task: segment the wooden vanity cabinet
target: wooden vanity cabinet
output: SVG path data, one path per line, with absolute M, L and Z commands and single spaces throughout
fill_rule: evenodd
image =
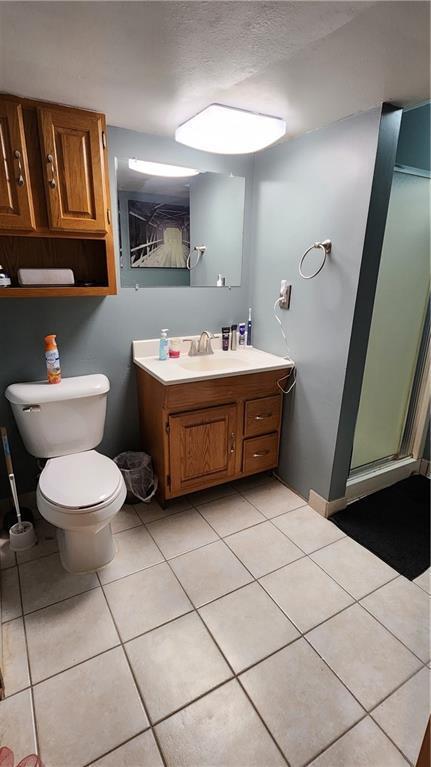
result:
M 142 448 L 152 456 L 154 468 L 159 480 L 158 496 L 161 502 L 239 478 L 275 468 L 278 462 L 282 409 L 282 394 L 276 383 L 286 373 L 286 369 L 169 385 L 164 385 L 140 367 L 136 367 Z
M 105 118 L 103 114 L 81 109 L 4 94 L 0 94 L 0 150 L 2 154 L 0 166 L 0 264 L 10 273 L 13 287 L 0 289 L 0 298 L 14 297 L 108 295 L 116 293 L 116 274 L 110 208 L 109 176 Z M 19 287 L 17 278 L 18 268 L 71 268 L 77 283 L 73 286 Z

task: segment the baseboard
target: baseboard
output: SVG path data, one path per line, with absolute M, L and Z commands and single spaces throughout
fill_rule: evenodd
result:
M 319 495 L 318 493 L 311 489 L 309 495 L 308 504 L 317 512 L 326 518 L 345 508 L 347 504 L 347 498 L 344 497 L 330 501 Z

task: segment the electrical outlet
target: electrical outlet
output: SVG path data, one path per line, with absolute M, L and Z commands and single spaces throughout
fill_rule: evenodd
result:
M 286 310 L 290 308 L 291 291 L 292 285 L 286 280 L 281 280 L 280 291 L 280 296 L 279 307 Z

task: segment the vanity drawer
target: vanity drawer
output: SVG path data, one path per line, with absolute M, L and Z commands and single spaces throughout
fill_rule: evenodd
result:
M 262 434 L 266 434 L 279 429 L 280 425 L 281 411 L 281 397 L 277 395 L 271 397 L 267 397 L 249 401 L 245 403 L 245 413 L 244 436 L 249 437 Z
M 243 472 L 247 473 L 254 472 L 259 472 L 276 466 L 278 459 L 278 432 L 266 435 L 244 440 L 243 445 Z

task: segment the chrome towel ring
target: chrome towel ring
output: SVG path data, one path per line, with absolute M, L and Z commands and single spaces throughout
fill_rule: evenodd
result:
M 330 255 L 332 248 L 332 244 L 331 240 L 327 239 L 320 242 L 315 242 L 307 249 L 303 255 L 299 264 L 299 273 L 302 278 L 307 279 L 311 279 L 317 276 L 323 268 L 325 264 L 327 256 Z M 320 265 L 315 272 L 309 275 L 304 274 L 302 270 L 303 264 L 309 252 L 314 249 L 321 249 L 323 252 L 323 259 Z

